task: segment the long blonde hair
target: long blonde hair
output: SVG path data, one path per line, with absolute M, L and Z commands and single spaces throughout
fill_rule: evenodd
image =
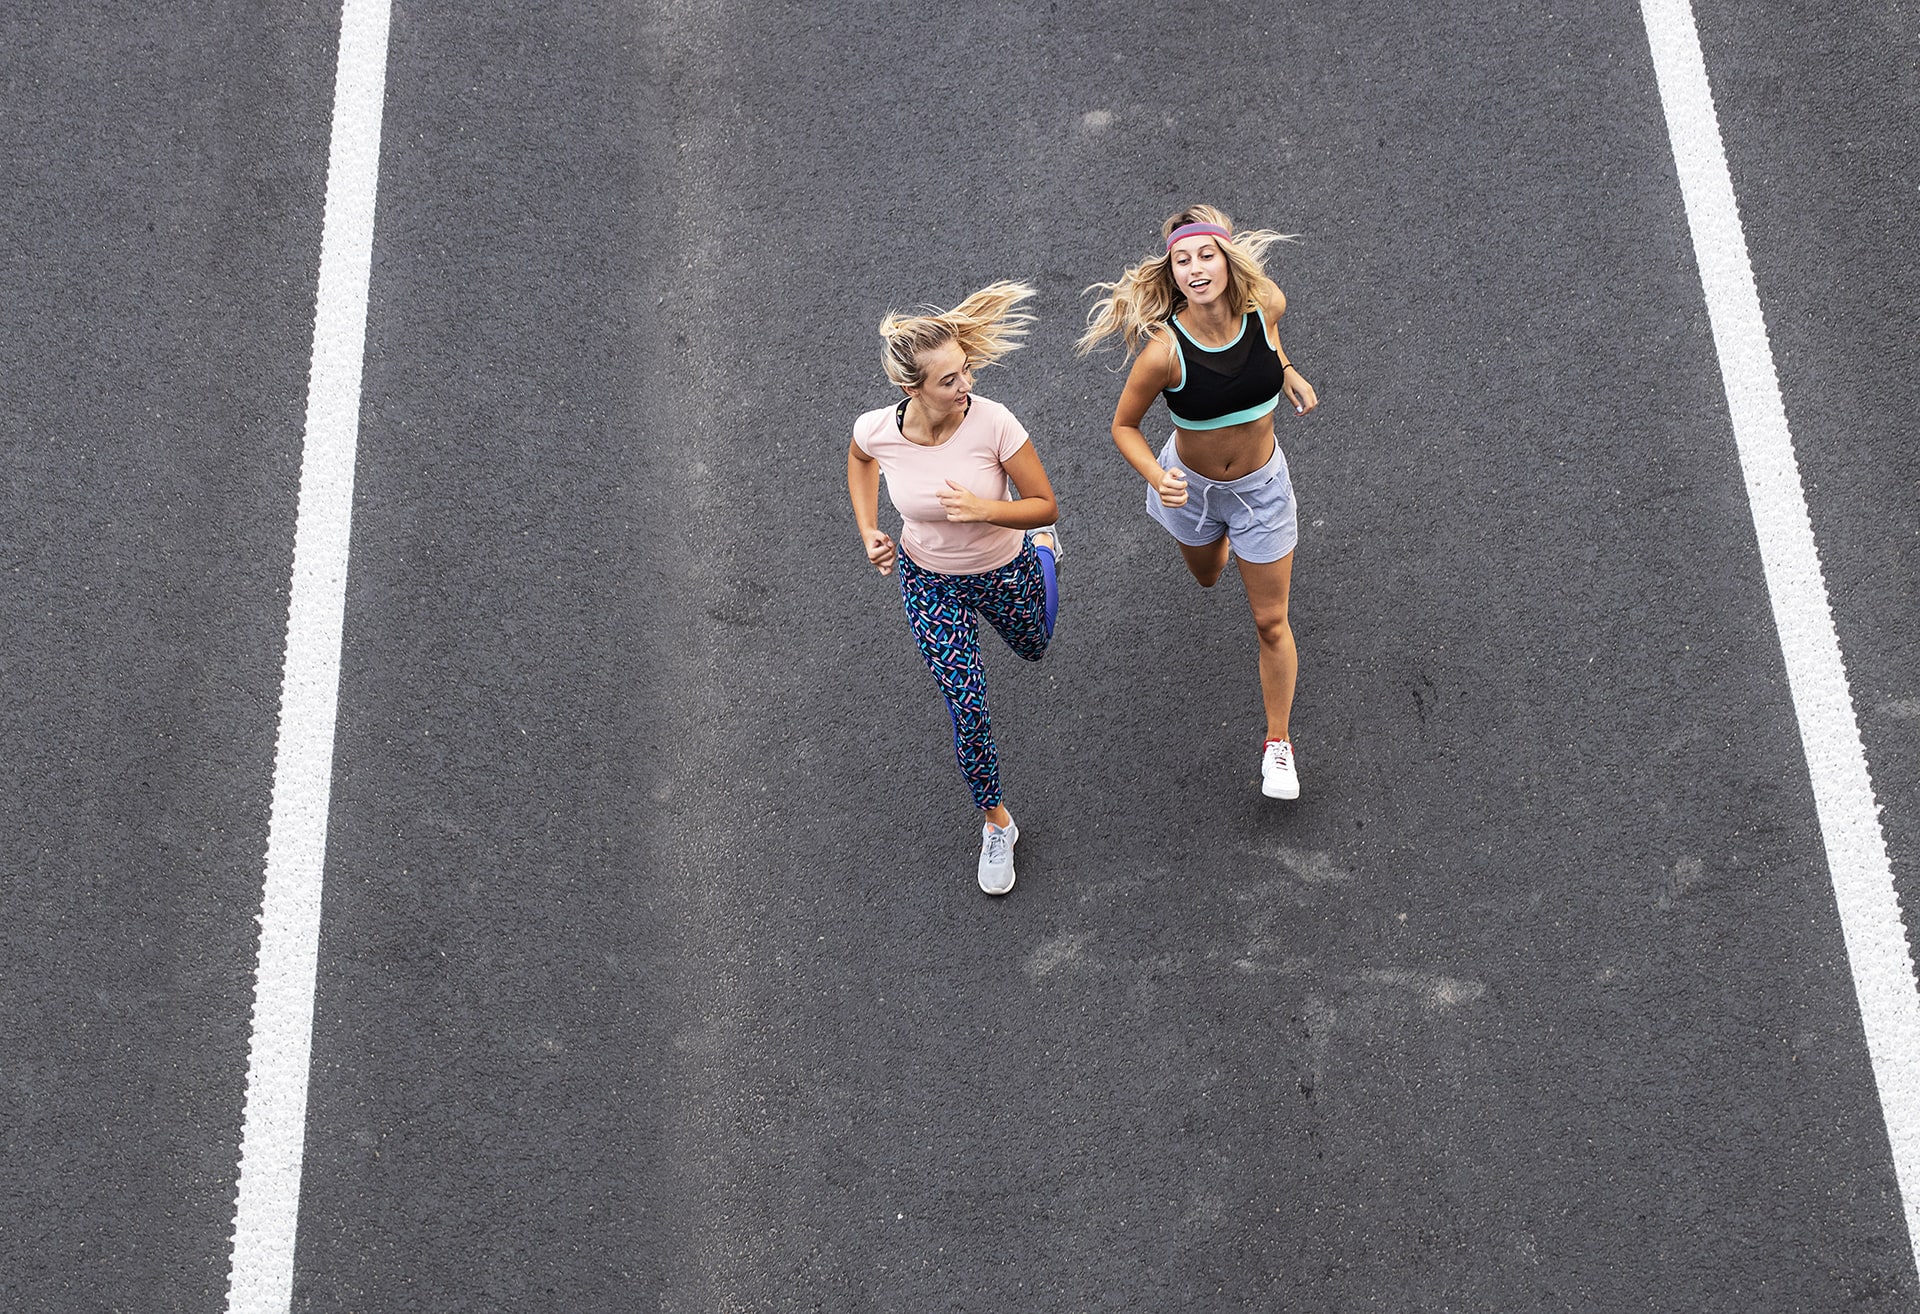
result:
M 1185 306 L 1187 299 L 1179 290 L 1172 272 L 1171 252 L 1163 251 L 1128 268 L 1116 282 L 1091 284 L 1085 291 L 1106 293 L 1088 312 L 1088 327 L 1077 343 L 1078 354 L 1087 354 L 1109 336 L 1119 333 L 1130 357 L 1147 345 L 1160 325 Z M 1226 303 L 1244 312 L 1279 294 L 1277 286 L 1264 269 L 1265 254 L 1275 243 L 1293 241 L 1296 236 L 1263 229 L 1234 231 L 1230 217 L 1214 206 L 1197 203 L 1168 218 L 1162 226 L 1162 244 L 1179 227 L 1192 223 L 1214 223 L 1233 235 L 1218 242 L 1227 265 Z
M 1032 286 L 1019 282 L 999 281 L 972 294 L 951 310 L 929 309 L 929 313 L 907 317 L 890 311 L 878 326 L 884 343 L 883 366 L 890 381 L 905 389 L 924 384 L 923 353 L 953 341 L 960 345 L 969 368 L 991 364 L 1023 345 L 1020 340 L 1035 317 L 1013 308 L 1036 293 Z

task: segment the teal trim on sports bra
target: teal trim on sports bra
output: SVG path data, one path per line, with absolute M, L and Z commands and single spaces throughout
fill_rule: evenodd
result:
M 1285 370 L 1267 332 L 1267 309 L 1257 302 L 1240 316 L 1240 328 L 1231 341 L 1216 347 L 1195 341 L 1176 315 L 1167 315 L 1167 326 L 1173 335 L 1173 353 L 1181 368 L 1181 380 L 1174 386 L 1160 390 L 1174 423 L 1184 428 L 1220 428 L 1247 423 L 1271 414 L 1280 403 Z M 1229 376 L 1218 372 L 1223 365 L 1207 365 L 1200 372 L 1200 386 L 1189 391 L 1199 396 L 1186 397 L 1193 373 L 1187 367 L 1187 350 L 1215 357 L 1242 347 Z M 1207 411 L 1242 400 L 1245 404 L 1227 413 L 1202 419 L 1188 419 L 1175 409 L 1176 401 L 1188 401 L 1196 411 Z M 1246 329 L 1257 314 L 1260 319 L 1260 338 L 1251 346 L 1246 345 Z M 1274 388 L 1271 396 L 1260 398 L 1268 383 Z
M 1190 332 L 1185 329 L 1183 324 L 1178 325 L 1191 344 L 1199 350 L 1218 353 L 1229 350 L 1238 343 L 1245 334 L 1247 326 L 1247 316 L 1243 313 L 1239 331 L 1233 339 L 1219 347 L 1210 347 L 1193 338 Z M 1265 325 L 1264 312 L 1260 311 L 1263 330 Z M 1175 323 L 1180 324 L 1176 315 L 1171 317 Z M 1260 310 L 1256 304 L 1255 310 Z
M 1180 330 L 1186 341 L 1199 350 L 1209 352 L 1225 352 L 1240 342 L 1246 331 L 1247 321 L 1243 314 L 1240 330 L 1232 341 L 1218 348 L 1208 347 L 1192 338 L 1178 322 L 1177 315 L 1169 317 Z M 1176 357 L 1181 369 L 1180 383 L 1171 388 L 1163 389 L 1165 393 L 1181 392 L 1187 384 L 1187 375 L 1184 354 L 1176 347 Z M 1264 333 L 1264 312 L 1261 315 Z
M 1169 413 L 1180 428 L 1197 431 L 1216 429 L 1247 422 L 1271 414 L 1277 407 L 1280 398 L 1276 396 L 1262 403 L 1218 417 L 1203 421 L 1183 419 L 1168 406 Z

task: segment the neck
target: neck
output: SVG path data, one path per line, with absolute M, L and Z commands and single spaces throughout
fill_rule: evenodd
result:
M 1180 313 L 1189 321 L 1199 326 L 1224 329 L 1240 317 L 1228 307 L 1226 299 L 1222 297 L 1198 307 L 1190 302 Z
M 917 397 L 909 400 L 908 414 L 926 425 L 929 430 L 937 434 L 956 425 L 964 414 L 964 405 L 938 410 L 930 403 Z

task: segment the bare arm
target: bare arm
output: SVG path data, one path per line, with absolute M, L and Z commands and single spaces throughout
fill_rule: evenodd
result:
M 1174 349 L 1164 334 L 1160 334 L 1137 356 L 1121 394 L 1110 428 L 1113 441 L 1123 457 L 1158 492 L 1164 504 L 1177 507 L 1186 501 L 1185 474 L 1178 469 L 1163 469 L 1140 426 L 1155 397 L 1164 388 L 1178 382 L 1179 363 Z
M 1277 328 L 1277 321 L 1285 312 L 1286 301 L 1284 294 L 1276 287 L 1271 297 L 1262 300 L 1262 307 L 1268 322 L 1270 342 L 1283 363 L 1282 390 L 1295 405 L 1296 414 L 1304 414 L 1317 407 L 1317 395 L 1309 382 L 1289 360 L 1286 352 L 1280 343 Z
M 867 558 L 884 575 L 890 573 L 895 560 L 896 548 L 893 539 L 878 528 L 878 497 L 880 474 L 878 463 L 850 440 L 847 464 L 848 488 L 856 520 Z

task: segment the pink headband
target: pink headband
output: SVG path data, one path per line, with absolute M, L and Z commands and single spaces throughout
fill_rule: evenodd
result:
M 1167 236 L 1167 246 L 1169 250 L 1178 242 L 1186 238 L 1198 235 L 1211 235 L 1226 239 L 1231 239 L 1231 233 L 1225 228 L 1219 225 L 1205 222 L 1196 222 L 1177 227 Z

